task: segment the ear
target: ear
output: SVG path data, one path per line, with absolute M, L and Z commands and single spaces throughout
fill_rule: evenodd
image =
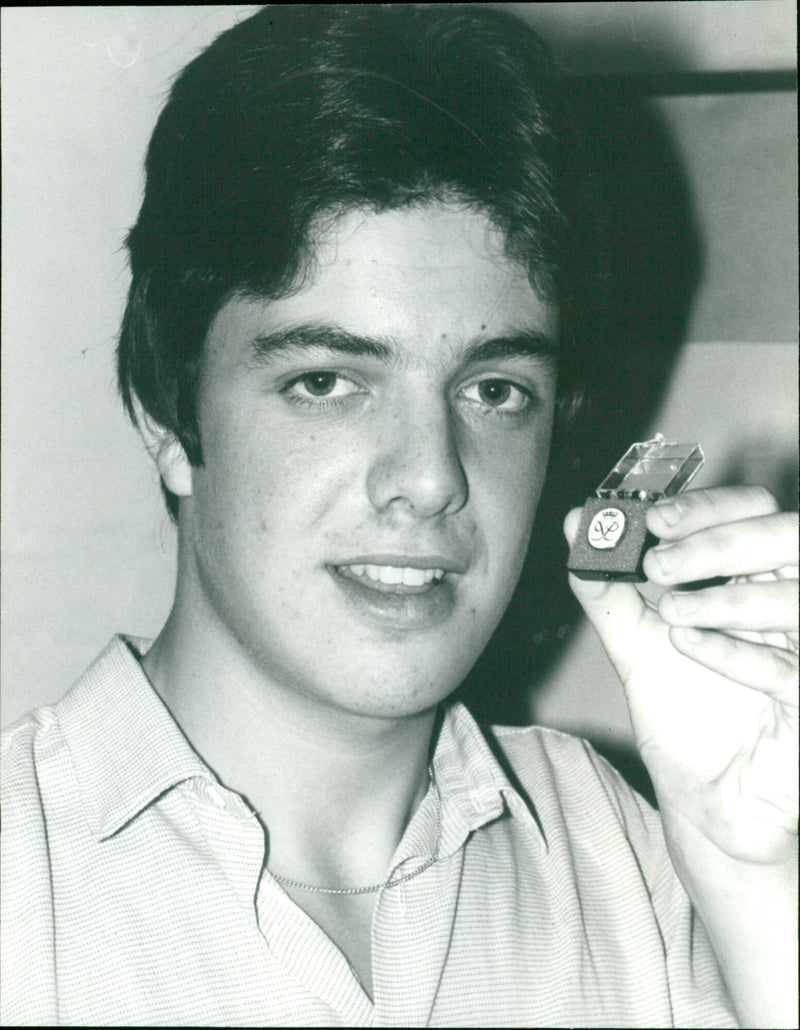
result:
M 192 492 L 192 467 L 180 442 L 174 434 L 155 421 L 144 409 L 138 399 L 134 398 L 136 422 L 141 436 L 148 452 L 158 468 L 161 479 L 170 492 L 180 497 L 190 496 Z

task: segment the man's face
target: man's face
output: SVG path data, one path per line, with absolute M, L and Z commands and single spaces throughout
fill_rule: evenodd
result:
M 546 467 L 554 405 L 556 313 L 536 295 L 523 270 L 503 256 L 502 237 L 484 215 L 454 206 L 431 206 L 376 214 L 355 210 L 340 217 L 321 237 L 309 282 L 293 296 L 274 301 L 233 298 L 223 307 L 210 328 L 197 406 L 205 465 L 192 471 L 192 494 L 181 506 L 181 575 L 204 634 L 275 689 L 291 691 L 351 712 L 393 717 L 424 711 L 458 685 L 480 653 L 508 603 L 520 570 Z

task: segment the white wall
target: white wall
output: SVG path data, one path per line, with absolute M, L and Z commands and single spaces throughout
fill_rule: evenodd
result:
M 31 706 L 56 700 L 116 630 L 147 636 L 157 632 L 170 604 L 174 563 L 174 536 L 162 508 L 156 477 L 114 395 L 113 351 L 128 279 L 120 244 L 139 207 L 143 153 L 171 74 L 251 6 L 5 8 L 2 13 L 3 177 L 3 243 L 2 660 L 4 725 Z M 709 260 L 695 309 L 687 347 L 656 425 L 666 433 L 701 440 L 711 459 L 706 475 L 709 483 L 735 460 L 763 468 L 794 453 L 796 433 L 796 215 L 794 97 L 784 93 L 748 97 L 670 98 L 659 102 L 688 169 Z M 794 5 L 777 0 L 752 3 L 515 4 L 547 33 L 572 70 L 598 70 L 614 51 L 613 70 L 620 70 L 619 43 L 630 42 L 631 69 L 786 68 L 794 64 Z M 593 642 L 579 631 L 550 683 L 533 704 L 540 720 L 622 739 L 627 729 L 621 698 Z

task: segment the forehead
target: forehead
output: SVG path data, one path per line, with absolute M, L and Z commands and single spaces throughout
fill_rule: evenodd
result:
M 503 336 L 513 331 L 537 332 L 555 341 L 558 320 L 556 310 L 537 295 L 524 269 L 505 255 L 505 238 L 484 213 L 453 205 L 438 204 L 383 212 L 348 211 L 317 231 L 309 273 L 302 287 L 290 296 L 271 301 L 233 300 L 220 312 L 223 322 L 251 323 L 253 328 L 271 331 L 300 324 L 333 325 L 353 333 L 393 342 L 412 353 L 425 353 L 434 346 L 441 357 L 452 347 L 457 349 L 479 337 Z

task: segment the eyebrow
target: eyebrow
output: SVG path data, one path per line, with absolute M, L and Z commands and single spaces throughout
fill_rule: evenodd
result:
M 262 361 L 296 350 L 325 350 L 353 356 L 367 356 L 388 363 L 395 358 L 397 347 L 385 339 L 361 336 L 333 325 L 304 324 L 259 335 L 252 340 L 252 349 L 257 360 Z M 468 345 L 462 357 L 462 365 L 467 365 L 501 359 L 538 359 L 547 364 L 556 364 L 559 351 L 557 342 L 545 333 L 529 330 L 514 330 L 508 334 L 482 341 L 478 340 Z
M 464 357 L 465 364 L 508 358 L 536 358 L 555 365 L 559 352 L 558 343 L 546 334 L 540 332 L 523 330 L 519 331 L 515 330 L 513 333 L 481 342 L 476 342 L 468 347 Z
M 387 362 L 392 358 L 393 350 L 390 344 L 378 339 L 360 336 L 331 325 L 308 325 L 296 326 L 257 336 L 251 343 L 256 359 L 263 360 L 282 355 L 285 351 L 323 349 L 355 356 L 369 356 Z

